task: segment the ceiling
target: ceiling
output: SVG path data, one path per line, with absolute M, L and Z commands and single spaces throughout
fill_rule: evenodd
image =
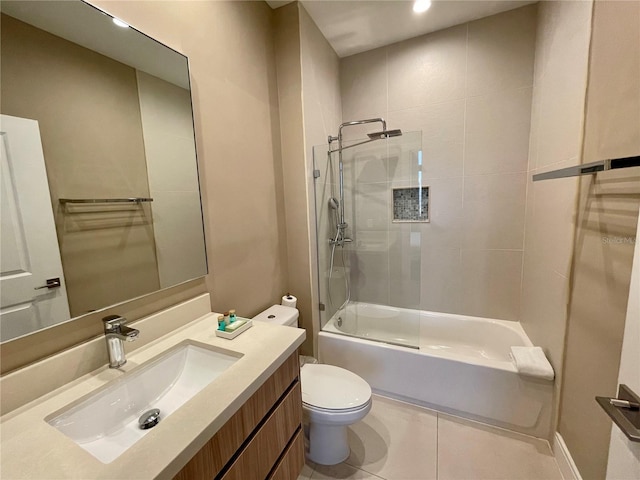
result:
M 501 0 L 497 1 L 477 0 L 434 0 L 430 9 L 421 14 L 413 13 L 413 1 L 405 0 L 380 1 L 358 0 L 302 0 L 301 2 L 323 34 L 340 57 L 344 57 L 442 29 L 530 4 L 536 1 L 523 1 Z M 267 0 L 268 4 L 274 9 L 292 2 Z

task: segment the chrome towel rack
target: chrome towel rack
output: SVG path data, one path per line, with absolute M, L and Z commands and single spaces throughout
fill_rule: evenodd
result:
M 603 160 L 575 166 L 560 169 L 533 175 L 533 181 L 538 181 L 558 178 L 562 178 L 594 174 L 603 171 L 613 170 L 640 166 L 640 156 L 628 157 Z
M 115 203 L 135 203 L 152 202 L 154 198 L 134 197 L 128 198 L 121 198 L 99 199 L 80 199 L 60 198 L 59 203 L 63 205 L 68 204 L 92 204 Z

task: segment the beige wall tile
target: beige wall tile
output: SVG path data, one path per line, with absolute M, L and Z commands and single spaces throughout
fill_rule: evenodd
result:
M 466 106 L 464 175 L 522 172 L 527 170 L 529 135 L 530 137 L 532 87 L 506 90 L 495 93 L 469 98 Z
M 436 284 L 439 278 L 450 287 L 462 281 L 459 250 L 466 234 L 467 247 L 483 249 L 492 248 L 522 249 L 528 145 L 531 116 L 536 6 L 521 9 L 402 42 L 342 60 L 341 68 L 344 119 L 355 111 L 372 116 L 386 115 L 389 128 L 400 128 L 407 135 L 389 142 L 387 163 L 372 155 L 369 162 L 362 162 L 352 180 L 371 182 L 382 181 L 385 172 L 393 186 L 415 185 L 420 171 L 422 175 L 422 185 L 430 185 L 430 223 L 421 224 L 422 281 L 423 308 L 470 313 L 462 307 L 460 291 L 445 290 Z M 410 149 L 406 145 L 411 131 L 422 131 L 422 167 L 417 169 Z M 489 179 L 479 180 L 465 175 L 522 172 L 515 182 L 488 184 Z M 451 266 L 435 257 L 424 263 L 429 252 L 444 250 L 452 255 L 457 252 L 455 272 L 448 270 Z M 500 284 L 511 284 L 513 271 L 501 272 L 496 269 L 492 272 Z M 462 210 L 463 185 L 466 181 L 470 201 L 467 215 Z M 511 304 L 520 296 L 510 296 L 506 311 L 518 311 L 520 306 Z M 473 28 L 474 46 L 468 43 L 467 35 Z M 388 106 L 379 94 L 388 90 Z M 369 83 L 358 89 L 354 79 Z M 444 292 L 439 301 L 433 292 Z M 357 132 L 362 137 L 369 128 Z M 472 314 L 483 316 L 482 309 Z M 392 232 L 398 231 L 397 226 L 390 226 Z
M 461 260 L 461 252 L 459 248 L 434 247 L 422 249 L 421 302 L 421 309 L 435 312 L 460 313 L 463 294 L 462 284 L 464 275 Z
M 524 237 L 524 215 L 526 191 L 526 173 L 513 174 L 487 175 L 464 177 L 463 229 L 463 248 L 472 249 L 513 249 L 522 250 Z
M 461 248 L 464 223 L 462 198 L 463 200 L 463 177 L 452 178 L 430 179 L 425 180 L 426 185 L 429 186 L 429 223 L 420 224 L 422 235 L 422 246 L 427 249 L 444 247 L 451 248 Z
M 543 348 L 556 373 L 556 383 L 559 387 L 559 377 L 562 372 L 562 366 L 566 325 L 566 316 L 568 305 L 568 297 L 569 279 L 550 269 L 545 261 L 544 253 L 536 254 L 526 249 L 523 271 L 523 292 L 521 322 L 533 343 Z
M 383 142 L 369 144 L 361 147 L 356 147 L 350 152 L 345 151 L 343 157 L 343 161 L 349 164 L 348 168 L 352 169 L 354 175 L 349 177 L 354 181 L 353 185 L 386 182 L 388 178 L 388 164 L 386 156 L 386 144 Z M 345 170 L 345 178 L 347 172 Z
M 573 158 L 579 157 L 581 153 L 584 103 L 586 85 L 591 9 L 591 2 L 558 2 L 540 8 L 540 19 L 536 52 L 540 58 L 536 63 L 536 77 L 535 92 L 538 120 L 536 124 L 537 136 L 537 168 L 544 167 Z
M 467 26 L 461 25 L 388 46 L 388 111 L 399 110 L 464 98 Z
M 387 53 L 386 48 L 381 48 L 346 58 L 340 60 L 340 84 L 342 100 L 342 116 L 344 122 L 367 118 L 384 117 L 387 110 Z M 370 127 L 352 127 L 344 130 L 345 138 L 364 138 L 367 131 L 371 131 Z
M 351 298 L 355 301 L 388 305 L 390 300 L 389 293 L 389 286 L 390 280 L 388 231 L 360 231 L 357 235 L 357 248 L 350 255 Z
M 389 112 L 388 119 L 389 128 L 400 128 L 405 132 L 422 131 L 423 166 L 422 170 L 425 179 L 461 176 L 463 171 L 464 131 L 465 100 L 458 100 L 452 102 L 448 102 Z
M 390 184 L 386 183 L 381 183 L 361 184 L 356 187 L 355 196 L 355 219 L 354 226 L 358 232 L 369 230 L 382 231 L 386 231 L 390 225 L 391 219 L 391 203 Z
M 406 186 L 419 186 L 421 182 L 424 182 L 424 160 L 421 152 L 423 152 L 422 143 L 422 134 L 418 131 L 405 131 L 402 136 L 393 138 L 386 141 L 387 147 L 387 156 L 388 180 L 397 184 L 402 183 Z
M 526 225 L 526 239 L 525 248 L 540 257 L 547 268 L 565 277 L 569 278 L 573 249 L 574 229 L 576 221 L 576 202 L 578 191 L 578 180 L 574 178 L 562 179 L 560 183 L 551 181 L 532 182 L 529 177 L 530 197 L 528 207 L 531 207 L 531 214 Z M 558 167 L 575 165 L 577 160 L 561 163 Z
M 389 272 L 390 278 L 389 287 L 390 305 L 405 308 L 421 309 L 421 233 L 418 225 L 408 224 L 400 224 L 400 229 L 389 231 Z
M 478 20 L 469 23 L 468 46 L 467 96 L 483 95 L 504 90 L 531 86 L 533 82 L 534 46 L 536 33 L 537 5 L 528 6 Z
M 586 82 L 591 2 L 543 2 L 538 5 L 538 18 L 535 53 L 535 65 L 528 166 L 525 235 L 525 257 L 523 270 L 521 323 L 533 343 L 543 348 L 556 372 L 554 416 L 551 431 L 555 430 L 560 386 L 562 381 L 564 346 L 567 313 L 569 274 L 572 256 L 577 192 L 576 179 L 568 179 L 532 182 L 531 176 L 538 172 L 577 164 L 580 160 L 581 128 Z
M 462 314 L 507 320 L 519 321 L 520 315 L 520 293 L 523 251 L 505 250 L 462 250 L 461 264 L 463 273 L 462 294 Z

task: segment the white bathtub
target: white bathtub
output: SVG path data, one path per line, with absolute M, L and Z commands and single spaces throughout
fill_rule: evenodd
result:
M 380 394 L 539 437 L 548 437 L 551 420 L 553 382 L 519 375 L 509 356 L 510 346 L 532 346 L 519 322 L 505 321 L 357 303 L 353 303 L 330 319 L 319 335 L 319 358 L 321 362 L 340 366 L 360 375 Z M 342 320 L 338 327 L 339 316 Z

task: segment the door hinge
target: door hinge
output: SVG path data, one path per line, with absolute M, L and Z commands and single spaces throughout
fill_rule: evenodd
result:
M 323 303 L 319 303 L 319 310 L 321 311 L 325 311 L 325 305 Z
M 313 177 L 315 178 L 319 178 L 321 174 L 320 171 L 321 170 L 313 170 Z

